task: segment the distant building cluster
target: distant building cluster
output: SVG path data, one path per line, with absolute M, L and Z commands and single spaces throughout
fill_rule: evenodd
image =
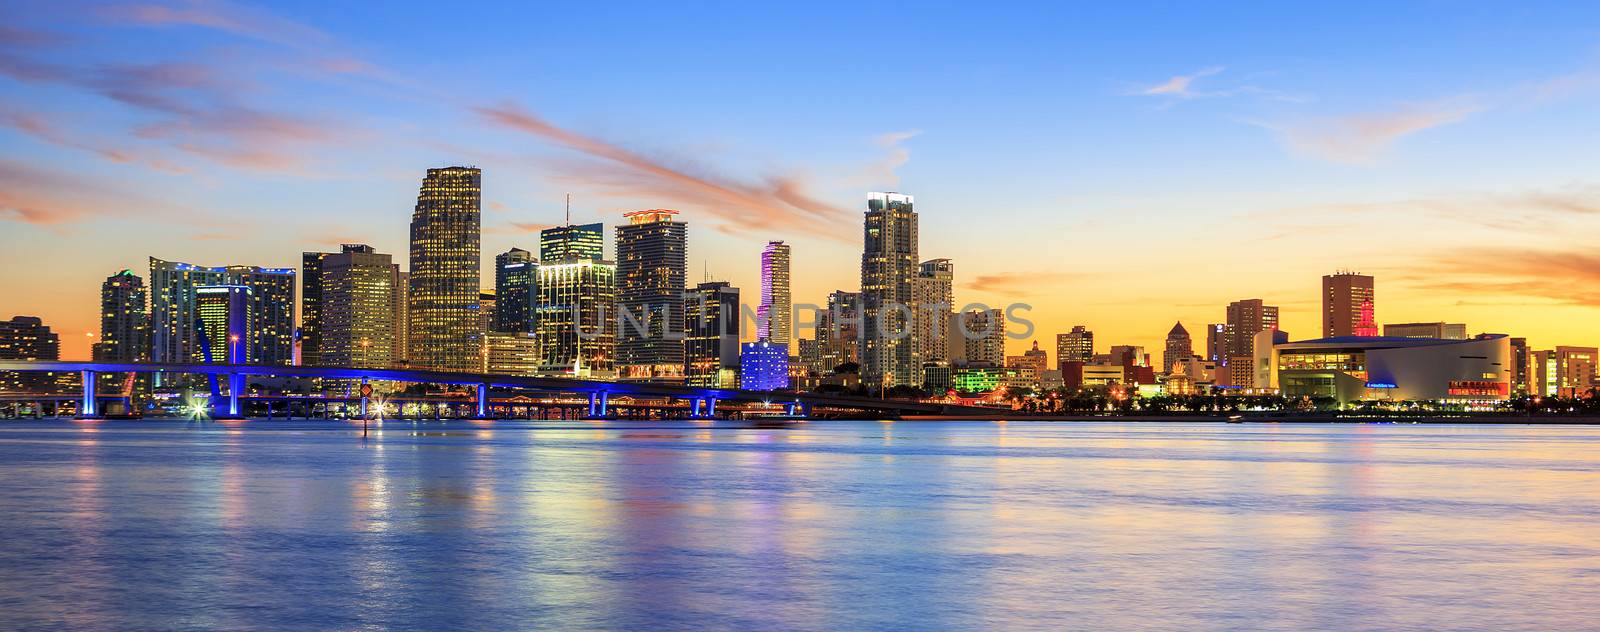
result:
M 365 244 L 345 244 L 336 252 L 304 252 L 299 270 L 239 265 L 210 267 L 150 257 L 148 279 L 123 269 L 100 284 L 100 336 L 92 347 L 95 360 L 128 363 L 234 363 L 426 370 L 679 383 L 718 388 L 868 391 L 927 397 L 996 398 L 1090 390 L 1114 395 L 1270 394 L 1353 402 L 1390 400 L 1497 401 L 1516 395 L 1573 396 L 1596 386 L 1596 348 L 1567 346 L 1535 351 L 1524 339 L 1493 333 L 1469 335 L 1466 324 L 1444 322 L 1378 323 L 1375 278 L 1344 270 L 1321 278 L 1321 336 L 1295 342 L 1280 327 L 1280 308 L 1257 297 L 1222 305 L 1218 319 L 1193 330 L 1174 323 L 1161 349 L 1101 344 L 1086 324 L 1055 334 L 1054 356 L 1036 340 L 1021 355 L 1007 355 L 1008 311 L 956 306 L 954 262 L 948 258 L 921 259 L 914 197 L 893 192 L 871 192 L 865 199 L 859 288 L 833 291 L 813 314 L 797 314 L 791 290 L 793 248 L 784 241 L 769 241 L 759 254 L 759 302 L 752 312 L 754 331 L 742 330 L 741 290 L 724 281 L 688 279 L 688 225 L 674 209 L 625 212 L 614 232 L 614 259 L 607 259 L 605 225 L 566 223 L 540 231 L 537 249 L 514 248 L 493 257 L 493 288 L 481 287 L 481 171 L 470 166 L 427 169 L 411 215 L 409 252 L 398 260 Z M 0 324 L 0 359 L 58 359 L 60 339 L 38 318 L 20 316 Z M 48 387 L 6 374 L 0 384 L 9 391 Z

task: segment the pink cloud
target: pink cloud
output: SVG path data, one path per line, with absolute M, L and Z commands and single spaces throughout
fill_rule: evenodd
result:
M 773 176 L 759 182 L 746 182 L 727 175 L 691 173 L 621 146 L 558 127 L 519 105 L 507 104 L 496 107 L 478 107 L 473 110 L 492 124 L 525 133 L 577 152 L 593 160 L 564 162 L 558 166 L 567 177 L 601 189 L 607 194 L 660 201 L 656 203 L 690 207 L 723 220 L 725 230 L 741 232 L 758 229 L 784 229 L 799 230 L 834 239 L 846 239 L 833 224 L 852 219 L 847 211 L 819 200 L 806 192 L 803 182 L 797 176 Z

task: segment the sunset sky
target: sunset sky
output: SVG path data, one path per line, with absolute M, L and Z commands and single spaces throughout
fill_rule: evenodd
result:
M 616 224 L 626 209 L 675 207 L 690 224 L 690 280 L 729 279 L 755 302 L 760 248 L 770 238 L 793 243 L 795 302 L 822 303 L 827 291 L 858 287 L 862 205 L 869 189 L 916 195 L 923 257 L 955 260 L 958 302 L 1030 303 L 1041 347 L 1075 323 L 1091 327 L 1099 344 L 1144 344 L 1154 356 L 1175 319 L 1197 334 L 1233 300 L 1258 297 L 1283 308 L 1284 328 L 1295 338 L 1317 337 L 1319 276 L 1346 268 L 1377 276 L 1378 322 L 1447 321 L 1528 338 L 1534 347 L 1600 343 L 1600 6 L 1593 3 L 1369 3 L 1210 5 L 751 3 L 388 3 L 6 3 L 0 57 L 0 318 L 37 314 L 62 334 L 65 358 L 87 358 L 101 279 L 125 267 L 147 276 L 146 256 L 210 265 L 298 266 L 300 252 L 366 242 L 403 260 L 410 214 L 424 169 L 464 163 L 484 169 L 483 260 L 512 246 L 535 249 L 539 229 L 562 221 L 563 193 L 573 193 L 573 221 Z

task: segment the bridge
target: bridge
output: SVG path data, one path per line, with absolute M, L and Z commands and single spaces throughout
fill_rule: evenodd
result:
M 490 388 L 588 396 L 588 417 L 606 418 L 611 397 L 621 396 L 686 401 L 691 418 L 715 417 L 718 402 L 778 404 L 784 407 L 788 415 L 797 417 L 810 416 L 816 407 L 869 412 L 886 415 L 912 414 L 929 415 L 994 415 L 996 409 L 916 401 L 795 392 L 749 391 L 645 382 L 617 382 L 554 377 L 540 377 L 424 370 L 197 363 L 135 363 L 58 361 L 0 360 L 0 371 L 78 373 L 82 375 L 82 393 L 78 401 L 79 417 L 99 417 L 99 399 L 110 397 L 96 393 L 97 376 L 102 373 L 182 374 L 214 376 L 228 383 L 224 406 L 217 416 L 242 417 L 241 398 L 248 376 L 292 377 L 437 384 L 476 387 L 476 418 L 490 418 Z

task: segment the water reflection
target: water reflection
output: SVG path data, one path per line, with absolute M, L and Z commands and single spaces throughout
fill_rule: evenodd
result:
M 0 427 L 0 515 L 7 517 L 0 571 L 0 628 L 529 628 L 1122 628 L 1150 626 L 1214 629 L 1575 629 L 1600 618 L 1600 508 L 1600 430 L 1589 428 L 1394 426 L 1273 426 L 993 423 L 811 423 L 788 430 L 710 424 L 389 422 L 362 437 L 360 427 L 314 423 L 14 423 Z

